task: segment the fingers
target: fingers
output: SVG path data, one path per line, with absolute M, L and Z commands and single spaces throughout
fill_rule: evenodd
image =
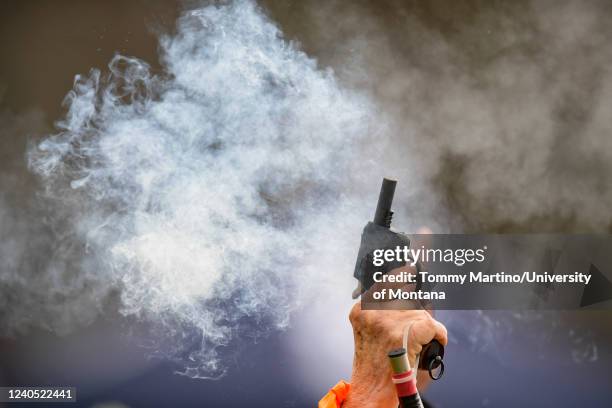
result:
M 403 333 L 405 327 L 410 326 L 409 340 L 411 351 L 418 353 L 424 345 L 436 339 L 443 345 L 448 344 L 448 334 L 445 326 L 436 320 L 425 310 L 363 310 L 361 306 L 360 302 L 356 302 L 353 306 L 349 314 L 349 319 L 354 329 L 360 332 L 370 334 L 379 341 L 387 337 L 391 349 L 400 346 Z M 379 337 L 382 333 L 383 337 Z
M 421 352 L 423 347 L 434 339 L 438 340 L 442 345 L 446 346 L 448 342 L 448 336 L 446 328 L 439 322 L 434 319 L 425 312 L 411 322 L 406 320 L 406 325 L 411 325 L 408 340 L 408 346 L 409 358 L 411 365 L 413 364 L 417 355 Z
M 445 347 L 448 343 L 448 333 L 446 328 L 443 324 L 438 321 L 434 319 L 434 321 L 436 325 L 436 333 L 435 338 Z
M 363 310 L 360 302 L 356 302 L 350 311 L 349 318 L 353 329 L 355 344 L 355 358 L 361 361 L 381 358 L 390 350 L 402 347 L 405 328 L 409 326 L 407 350 L 409 363 L 414 368 L 417 356 L 421 353 L 424 346 L 435 339 L 445 346 L 448 342 L 448 336 L 447 331 L 443 324 L 434 319 L 427 310 Z
M 442 343 L 447 341 L 446 335 L 446 331 L 441 324 L 429 316 L 422 315 L 418 320 L 414 320 L 412 324 L 410 322 L 406 325 L 411 325 L 410 328 L 409 340 L 410 346 L 415 345 L 419 345 L 419 348 L 436 339 Z

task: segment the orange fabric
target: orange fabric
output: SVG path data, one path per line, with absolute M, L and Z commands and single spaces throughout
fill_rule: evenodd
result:
M 340 408 L 345 400 L 347 396 L 350 389 L 350 384 L 346 382 L 341 380 L 319 401 L 318 408 Z

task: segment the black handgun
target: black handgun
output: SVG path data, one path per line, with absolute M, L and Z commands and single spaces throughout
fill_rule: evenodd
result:
M 358 285 L 352 295 L 354 299 L 370 289 L 374 282 L 373 278 L 374 272 L 381 272 L 385 274 L 392 270 L 406 265 L 405 261 L 386 262 L 380 267 L 375 266 L 373 252 L 378 249 L 394 249 L 398 247 L 410 246 L 410 239 L 403 233 L 392 230 L 391 225 L 393 213 L 391 208 L 397 182 L 398 181 L 384 178 L 382 184 L 378 201 L 373 221 L 368 222 L 364 228 L 361 237 L 361 241 L 354 272 L 354 276 L 358 281 Z M 423 347 L 419 361 L 419 369 L 428 370 L 432 379 L 439 379 L 442 375 L 444 368 L 442 359 L 444 355 L 444 348 L 436 339 Z M 422 283 L 417 280 L 416 290 L 421 289 Z M 434 375 L 435 370 L 439 373 Z

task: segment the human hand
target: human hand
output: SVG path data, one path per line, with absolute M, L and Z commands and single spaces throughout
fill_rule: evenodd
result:
M 403 330 L 407 325 L 411 325 L 408 341 L 408 356 L 411 366 L 415 365 L 416 357 L 421 351 L 423 346 L 435 338 L 443 344 L 447 345 L 447 332 L 444 326 L 433 318 L 430 312 L 423 310 L 363 310 L 360 301 L 353 306 L 348 318 L 353 326 L 355 350 L 351 382 L 351 388 L 343 407 L 347 408 L 388 407 L 397 408 L 398 404 L 395 388 L 391 380 L 392 374 L 387 354 L 390 350 L 402 347 Z M 420 382 L 419 389 L 424 382 Z

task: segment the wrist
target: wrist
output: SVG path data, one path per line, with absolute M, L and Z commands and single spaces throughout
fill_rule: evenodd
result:
M 394 385 L 391 380 L 391 371 L 387 363 L 386 358 L 376 364 L 359 365 L 355 362 L 351 379 L 351 387 L 344 404 L 341 406 L 344 408 L 397 408 L 398 401 Z
M 351 388 L 343 405 L 342 408 L 397 408 L 398 404 L 398 400 L 394 389 L 390 389 L 386 384 L 378 384 L 378 386 L 374 386 L 371 384 L 365 384 L 357 382 L 356 384 L 351 383 Z

